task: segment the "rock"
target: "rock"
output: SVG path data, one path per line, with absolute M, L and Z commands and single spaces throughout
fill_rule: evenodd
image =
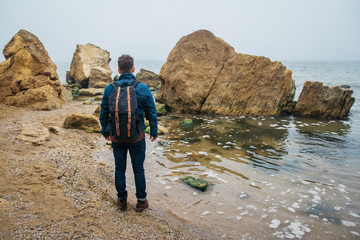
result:
M 203 103 L 208 96 L 225 62 L 235 55 L 235 49 L 221 39 L 214 36 L 211 32 L 204 30 L 200 30 L 180 39 L 170 53 L 165 64 L 162 67 L 159 76 L 161 79 L 161 86 L 156 98 L 160 102 L 167 104 L 173 112 L 187 112 L 191 113 L 200 111 Z
M 20 135 L 17 136 L 17 139 L 23 141 L 27 143 L 31 143 L 35 145 L 42 145 L 47 141 L 50 139 L 50 133 L 48 129 L 43 124 L 39 123 L 30 123 L 28 124 L 23 124 L 22 127 Z
M 86 88 L 84 89 L 80 89 L 79 92 L 79 96 L 92 96 L 103 95 L 104 91 L 104 89 L 92 88 Z
M 70 70 L 70 74 L 72 78 L 84 88 L 88 87 L 90 83 L 89 80 L 92 73 L 93 75 L 91 83 L 93 86 L 97 81 L 95 76 L 100 76 L 100 81 L 106 81 L 111 80 L 111 75 L 112 71 L 109 65 L 110 60 L 111 60 L 109 52 L 98 47 L 89 43 L 85 45 L 78 44 L 71 63 Z
M 340 85 L 341 88 L 350 89 L 351 88 L 350 85 Z
M 158 75 L 153 72 L 144 69 L 140 69 L 140 70 L 136 75 L 136 79 L 141 82 L 146 84 L 149 88 L 157 88 L 157 86 L 161 84 L 161 80 Z
M 156 108 L 158 117 L 159 116 L 164 116 L 168 113 L 167 112 L 165 104 L 157 103 L 156 104 Z
M 158 135 L 162 135 L 170 133 L 168 132 L 170 131 L 166 128 L 162 126 L 158 125 Z M 148 134 L 150 134 L 150 128 L 148 125 L 146 129 L 145 128 L 145 133 Z
M 192 119 L 186 119 L 179 125 L 182 126 L 192 126 L 193 124 L 193 123 Z
M 99 117 L 100 115 L 101 109 L 101 105 L 98 105 L 98 106 L 94 112 L 93 114 L 95 117 Z
M 55 89 L 48 85 L 39 88 L 31 89 L 24 91 L 20 92 L 14 96 L 7 98 L 5 102 L 8 104 L 13 105 L 19 107 L 28 107 L 35 110 L 48 110 L 61 108 L 63 102 L 65 100 L 59 101 L 59 96 Z
M 273 62 L 267 58 L 242 54 L 238 54 L 226 62 L 208 97 L 202 107 L 201 112 L 206 113 L 212 113 L 230 115 L 261 116 L 275 116 L 280 114 L 288 104 L 292 102 L 295 94 L 295 83 L 291 76 L 292 72 L 279 62 Z
M 95 68 L 91 68 L 89 79 L 89 83 L 88 87 L 92 88 L 96 86 L 101 88 L 101 87 L 105 88 L 106 86 L 112 82 L 111 74 L 112 74 L 111 70 L 109 71 L 103 68 L 97 67 L 93 67 Z
M 71 77 L 70 71 L 66 71 L 66 83 L 71 84 L 75 84 L 76 83 L 74 78 Z
M 182 181 L 192 187 L 199 190 L 204 191 L 206 190 L 208 186 L 208 182 L 204 180 L 199 178 L 195 178 L 191 176 L 189 176 L 184 178 L 183 177 Z
M 299 116 L 314 117 L 324 119 L 344 119 L 348 115 L 349 111 L 355 100 L 352 96 L 353 91 L 348 89 L 340 88 L 339 86 L 331 87 L 325 86 L 320 82 L 310 82 L 308 81 L 304 83 L 304 86 L 294 110 L 293 114 Z
M 175 112 L 200 113 L 212 113 L 230 115 L 272 116 L 280 114 L 287 105 L 292 101 L 295 94 L 295 84 L 291 76 L 292 72 L 279 62 L 272 62 L 267 58 L 236 53 L 232 47 L 208 31 L 200 30 L 180 39 L 169 55 L 167 61 L 163 66 L 159 75 L 162 80 L 161 87 L 157 96 L 158 101 L 166 104 Z
M 69 116 L 67 116 L 63 124 L 63 127 L 67 129 L 77 129 L 84 130 L 87 132 L 101 132 L 101 129 L 98 120 L 95 116 L 91 115 L 76 113 L 73 114 Z
M 0 101 L 13 105 L 27 107 L 29 106 L 34 109 L 43 110 L 49 110 L 55 108 L 60 108 L 65 102 L 63 98 L 62 86 L 56 71 L 57 67 L 52 61 L 40 40 L 33 34 L 25 30 L 20 30 L 10 41 L 4 48 L 3 53 L 6 59 L 4 62 L 0 63 Z
M 52 133 L 53 133 L 57 135 L 60 135 L 61 133 L 61 128 L 60 128 L 56 126 L 51 126 L 47 129 Z
M 159 135 L 162 135 L 170 133 L 168 132 L 170 131 L 166 128 L 162 126 L 158 125 L 158 129 Z

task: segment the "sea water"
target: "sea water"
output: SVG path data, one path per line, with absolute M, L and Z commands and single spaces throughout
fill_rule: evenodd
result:
M 328 86 L 343 85 L 350 85 L 356 100 L 352 107 L 348 120 L 323 120 L 290 116 L 278 117 L 261 117 L 255 118 L 177 114 L 170 114 L 160 119 L 158 123 L 170 129 L 170 133 L 159 138 L 158 142 L 149 144 L 150 156 L 146 170 L 148 184 L 152 191 L 148 194 L 158 199 L 162 206 L 168 206 L 168 210 L 180 218 L 193 222 L 200 222 L 212 227 L 219 233 L 217 237 L 231 237 L 235 239 L 360 239 L 360 131 L 360 62 L 315 62 L 283 61 L 283 65 L 292 70 L 296 86 L 296 101 L 305 81 L 319 81 Z M 187 176 L 193 176 L 207 180 L 211 184 L 206 192 L 194 190 L 182 183 L 181 179 Z M 138 61 L 136 67 L 138 72 L 142 67 L 158 74 L 164 61 Z M 181 127 L 179 123 L 188 118 L 193 119 L 194 124 L 190 127 Z M 63 83 L 66 70 L 58 65 L 58 73 Z M 110 67 L 116 72 L 116 63 Z

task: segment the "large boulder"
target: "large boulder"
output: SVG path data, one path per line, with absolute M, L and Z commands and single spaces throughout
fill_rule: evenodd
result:
M 109 83 L 113 81 L 111 77 L 112 72 L 109 63 L 111 60 L 109 52 L 89 43 L 85 45 L 78 44 L 71 63 L 70 70 L 70 75 L 68 78 L 75 82 L 81 84 L 82 88 L 86 88 L 90 85 L 93 86 L 100 81 Z
M 161 84 L 161 80 L 157 74 L 151 71 L 143 69 L 139 69 L 141 70 L 136 74 L 136 79 L 141 82 L 146 84 L 146 85 L 150 87 L 155 88 L 160 84 Z
M 199 112 L 204 102 L 209 95 L 211 90 L 223 67 L 225 62 L 231 58 L 236 54 L 233 48 L 221 39 L 214 36 L 211 32 L 204 30 L 200 30 L 180 39 L 170 53 L 165 64 L 162 67 L 159 76 L 162 80 L 160 89 L 156 99 L 161 102 L 165 103 L 170 107 L 172 111 L 179 112 Z
M 157 100 L 168 105 L 174 112 L 203 113 L 213 113 L 230 115 L 271 116 L 277 115 L 282 112 L 284 107 L 292 101 L 295 93 L 295 84 L 291 76 L 292 72 L 279 62 L 272 62 L 267 58 L 236 53 L 232 47 L 221 39 L 214 36 L 210 31 L 200 30 L 180 39 L 169 55 L 167 61 L 163 66 L 159 75 L 162 80 L 160 91 L 157 96 Z
M 344 119 L 348 115 L 349 111 L 355 100 L 352 96 L 353 91 L 348 89 L 342 88 L 338 86 L 333 87 L 325 86 L 320 82 L 310 82 L 308 81 L 304 83 L 303 89 L 300 95 L 297 103 L 293 112 L 294 115 L 319 118 L 326 119 Z
M 280 62 L 273 62 L 269 59 L 264 57 L 254 56 L 242 54 L 238 54 L 226 62 L 221 72 L 202 107 L 201 112 L 231 115 L 262 116 L 272 116 L 279 115 L 287 105 L 291 103 L 294 97 L 295 91 L 295 83 L 291 76 L 293 72 L 288 69 Z
M 52 61 L 40 40 L 33 34 L 25 30 L 20 30 L 10 41 L 4 48 L 3 53 L 6 59 L 4 62 L 0 63 L 0 101 L 17 106 L 29 107 L 35 109 L 48 110 L 56 108 L 60 108 L 63 103 L 65 103 L 63 93 L 63 88 L 56 71 L 57 67 Z

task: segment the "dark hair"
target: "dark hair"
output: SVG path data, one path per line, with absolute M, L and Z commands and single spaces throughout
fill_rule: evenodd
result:
M 128 73 L 132 71 L 134 66 L 134 58 L 129 55 L 124 54 L 118 58 L 118 67 L 122 73 Z

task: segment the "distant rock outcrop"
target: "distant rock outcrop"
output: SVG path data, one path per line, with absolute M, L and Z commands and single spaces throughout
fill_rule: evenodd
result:
M 61 85 L 57 72 L 57 67 L 52 61 L 40 40 L 33 34 L 25 30 L 20 30 L 10 41 L 4 48 L 3 53 L 6 59 L 4 62 L 0 63 L 0 101 L 13 105 L 24 107 L 29 107 L 38 110 L 47 110 L 59 108 L 65 102 L 63 94 L 64 89 Z
M 353 91 L 348 89 L 342 88 L 338 86 L 332 87 L 325 86 L 320 82 L 310 82 L 308 81 L 304 83 L 304 86 L 297 103 L 293 112 L 294 115 L 319 118 L 326 119 L 344 119 L 348 115 L 349 111 L 355 100 L 352 96 Z
M 136 79 L 141 82 L 146 84 L 147 86 L 151 88 L 156 88 L 160 83 L 161 85 L 161 80 L 158 75 L 153 72 L 144 69 L 140 69 L 140 70 L 136 75 Z
M 180 39 L 169 55 L 167 61 L 163 66 L 159 75 L 162 80 L 160 91 L 157 96 L 157 100 L 167 104 L 174 112 L 205 113 L 213 113 L 231 115 L 266 116 L 272 116 L 280 114 L 285 106 L 292 102 L 295 92 L 295 84 L 291 76 L 292 72 L 279 62 L 272 62 L 267 58 L 236 53 L 232 47 L 221 39 L 214 36 L 210 31 L 200 30 Z
M 109 66 L 110 59 L 110 53 L 92 44 L 88 43 L 89 44 L 83 45 L 78 44 L 71 63 L 70 70 L 70 74 L 67 78 L 68 83 L 76 83 L 80 84 L 83 88 L 92 87 L 102 82 L 107 83 L 107 84 L 112 82 L 111 76 L 112 72 Z

